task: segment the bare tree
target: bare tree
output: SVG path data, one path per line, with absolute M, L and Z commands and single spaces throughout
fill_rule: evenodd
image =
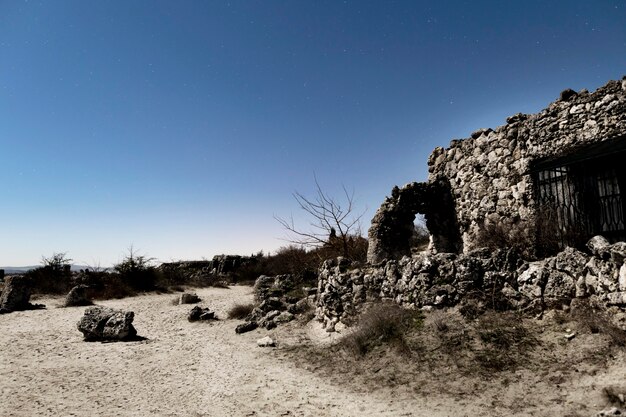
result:
M 350 193 L 343 187 L 343 197 L 341 201 L 334 198 L 324 191 L 315 177 L 315 196 L 311 199 L 296 191 L 293 195 L 299 206 L 303 210 L 311 217 L 308 227 L 301 228 L 296 225 L 292 215 L 289 219 L 273 216 L 286 230 L 290 236 L 286 241 L 309 248 L 321 248 L 328 249 L 329 254 L 341 255 L 347 257 L 355 257 L 357 248 L 362 248 L 365 240 L 361 235 L 360 221 L 365 212 L 356 213 L 354 203 L 354 191 Z

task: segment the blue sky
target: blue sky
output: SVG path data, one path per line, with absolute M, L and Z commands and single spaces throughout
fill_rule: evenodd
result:
M 427 157 L 435 146 L 447 146 L 451 139 L 467 137 L 477 128 L 499 126 L 511 113 L 540 111 L 565 88 L 592 90 L 626 74 L 626 3 L 622 0 L 568 1 L 176 1 L 0 1 L 0 226 L 0 265 L 29 265 L 54 252 L 65 252 L 78 263 L 109 265 L 119 260 L 131 244 L 142 253 L 160 260 L 209 258 L 216 254 L 272 251 L 285 244 L 283 231 L 273 215 L 304 221 L 291 194 L 296 190 L 311 196 L 315 177 L 330 194 L 339 195 L 342 184 L 355 191 L 357 205 L 365 211 L 363 230 L 393 185 L 427 179 Z

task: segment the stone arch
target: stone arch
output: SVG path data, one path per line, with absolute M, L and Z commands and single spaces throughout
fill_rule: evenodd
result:
M 396 259 L 410 254 L 410 241 L 413 230 L 413 223 L 417 213 L 424 214 L 426 221 L 426 226 L 431 236 L 432 248 L 438 252 L 459 252 L 462 246 L 449 182 L 443 178 L 432 182 L 410 183 L 401 188 L 394 186 L 391 196 L 386 198 L 372 220 L 371 226 L 368 232 L 368 262 L 373 264 L 381 262 L 386 259 Z

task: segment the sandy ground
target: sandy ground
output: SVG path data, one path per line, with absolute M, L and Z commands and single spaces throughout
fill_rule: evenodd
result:
M 333 385 L 303 368 L 295 367 L 291 361 L 269 348 L 257 348 L 256 340 L 268 334 L 264 329 L 238 335 L 233 330 L 240 321 L 224 320 L 208 323 L 190 323 L 185 319 L 190 306 L 171 305 L 174 294 L 140 296 L 121 300 L 102 301 L 98 304 L 135 311 L 135 328 L 145 341 L 121 343 L 84 342 L 75 325 L 83 313 L 84 307 L 56 308 L 61 299 L 37 299 L 49 307 L 45 310 L 25 311 L 0 316 L 0 416 L 7 416 L 252 416 L 352 416 L 449 415 L 431 410 L 426 414 L 416 413 L 422 404 L 397 403 L 384 392 L 365 396 L 347 388 Z M 227 309 L 237 302 L 252 301 L 251 289 L 247 287 L 233 287 L 229 289 L 206 288 L 197 290 L 203 305 L 215 310 L 219 317 L 225 317 Z
M 292 323 L 274 331 L 258 330 L 238 336 L 233 330 L 240 321 L 223 319 L 232 304 L 252 301 L 251 288 L 241 286 L 228 289 L 207 288 L 196 291 L 203 301 L 200 305 L 212 308 L 222 320 L 212 322 L 190 323 L 185 319 L 190 306 L 171 305 L 174 294 L 148 295 L 97 303 L 116 308 L 129 309 L 135 312 L 135 327 L 146 340 L 122 343 L 84 342 L 75 325 L 83 313 L 85 307 L 57 308 L 62 299 L 39 299 L 48 309 L 0 315 L 0 416 L 311 416 L 460 416 L 501 415 L 493 404 L 485 403 L 486 393 L 479 393 L 473 398 L 461 398 L 445 393 L 421 394 L 402 386 L 366 389 L 339 377 L 329 378 L 302 363 L 295 363 L 288 347 L 303 343 L 311 345 L 328 343 L 328 335 L 313 324 L 303 327 Z M 569 396 L 583 395 L 595 383 L 618 381 L 626 376 L 623 366 L 598 375 L 593 381 L 581 381 L 578 389 L 573 389 Z M 279 344 L 277 348 L 259 348 L 255 341 L 269 333 Z M 540 410 L 523 415 L 547 415 Z M 522 394 L 520 401 L 529 401 Z

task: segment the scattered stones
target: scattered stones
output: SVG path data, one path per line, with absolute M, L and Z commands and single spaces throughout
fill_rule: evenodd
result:
M 89 286 L 81 284 L 72 288 L 66 297 L 64 304 L 64 306 L 68 307 L 77 306 L 86 306 L 94 304 L 87 293 L 89 288 Z
M 78 330 L 82 332 L 86 341 L 121 341 L 133 339 L 138 334 L 132 324 L 134 317 L 134 312 L 130 311 L 115 310 L 111 308 L 99 306 L 94 306 L 86 309 L 84 315 L 77 324 Z
M 183 293 L 179 295 L 179 300 L 178 304 L 194 304 L 199 302 L 202 300 L 194 293 Z
M 194 306 L 188 314 L 188 321 L 192 322 L 197 321 L 217 320 L 215 313 L 208 308 L 203 308 L 198 306 Z
M 261 276 L 255 281 L 254 290 L 256 298 L 259 303 L 248 316 L 246 319 L 252 327 L 249 328 L 245 325 L 241 325 L 236 328 L 236 333 L 242 333 L 253 329 L 257 327 L 262 327 L 269 330 L 274 328 L 281 324 L 291 321 L 295 318 L 294 314 L 305 311 L 315 297 L 315 295 L 307 295 L 313 292 L 310 288 L 301 291 L 296 288 L 293 276 L 286 274 L 275 276 Z M 339 263 L 347 266 L 350 262 L 340 257 Z M 299 294 L 304 295 L 304 298 L 295 297 L 294 294 Z
M 276 346 L 275 342 L 271 337 L 267 336 L 265 336 L 265 337 L 258 340 L 257 341 L 257 345 L 260 347 L 274 347 Z

